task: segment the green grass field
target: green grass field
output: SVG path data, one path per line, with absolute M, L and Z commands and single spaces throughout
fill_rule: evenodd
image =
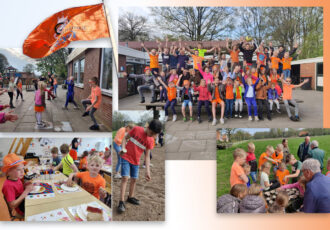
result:
M 239 144 L 225 150 L 218 150 L 217 153 L 217 197 L 221 196 L 221 195 L 229 193 L 230 189 L 230 184 L 229 180 L 230 176 L 231 166 L 233 162 L 233 158 L 232 154 L 234 149 L 238 148 L 242 148 L 247 151 L 247 144 L 249 141 L 241 144 Z M 319 143 L 319 147 L 325 151 L 324 166 L 323 173 L 326 173 L 327 170 L 326 167 L 327 160 L 330 156 L 330 135 L 325 136 L 317 136 L 311 137 L 311 141 L 316 139 Z M 256 148 L 255 153 L 258 162 L 260 156 L 265 150 L 267 145 L 272 145 L 275 149 L 277 144 L 281 143 L 282 139 L 278 139 L 266 140 L 253 140 Z M 298 159 L 297 155 L 297 151 L 299 146 L 305 139 L 300 137 L 298 138 L 288 138 L 289 148 L 291 153 Z

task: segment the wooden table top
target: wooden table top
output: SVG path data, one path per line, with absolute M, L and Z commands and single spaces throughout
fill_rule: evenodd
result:
M 55 197 L 35 199 L 25 199 L 25 219 L 30 216 L 46 212 L 57 209 L 62 208 L 67 212 L 70 217 L 72 221 L 75 221 L 74 217 L 70 214 L 68 207 L 75 206 L 82 204 L 89 203 L 95 201 L 99 204 L 105 209 L 111 212 L 111 209 L 102 202 L 92 195 L 85 190 L 80 187 L 82 191 L 77 192 L 65 193 L 59 193 L 56 188 L 54 184 L 56 182 L 67 179 L 67 177 L 61 173 L 60 174 L 56 174 L 54 180 L 40 180 L 40 182 L 51 184 L 54 192 L 55 193 Z

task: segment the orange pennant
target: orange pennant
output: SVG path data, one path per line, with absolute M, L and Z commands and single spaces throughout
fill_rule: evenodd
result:
M 96 4 L 98 5 L 93 5 L 66 9 L 51 16 L 36 27 L 29 35 L 24 42 L 23 47 L 23 53 L 32 58 L 40 58 L 45 57 L 60 49 L 69 45 L 71 41 L 86 40 L 93 40 L 105 37 L 109 37 L 109 32 L 107 22 L 103 8 L 103 4 Z

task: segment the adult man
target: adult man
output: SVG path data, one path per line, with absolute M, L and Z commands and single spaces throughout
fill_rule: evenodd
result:
M 310 149 L 310 137 L 308 136 L 306 136 L 304 142 L 300 144 L 298 150 L 297 155 L 299 158 L 302 163 L 305 159 L 309 158 L 308 157 L 308 153 Z
M 320 164 L 317 160 L 313 159 L 308 159 L 303 162 L 302 169 L 305 178 L 307 182 L 304 197 L 304 213 L 330 213 L 330 178 L 322 174 L 320 170 Z
M 320 168 L 322 172 L 323 169 L 323 167 L 324 155 L 325 155 L 324 150 L 318 148 L 318 146 L 319 144 L 317 140 L 313 140 L 311 143 L 311 149 L 308 153 L 308 156 L 311 158 L 318 160 L 320 164 Z

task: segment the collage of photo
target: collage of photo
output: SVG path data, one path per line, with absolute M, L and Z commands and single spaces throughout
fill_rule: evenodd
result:
M 165 221 L 165 160 L 204 161 L 216 161 L 216 190 L 203 195 L 216 198 L 216 214 L 239 213 L 330 213 L 330 149 L 327 144 L 330 139 L 330 129 L 324 128 L 323 93 L 323 7 L 154 7 L 120 7 L 118 17 L 118 42 L 113 33 L 105 3 L 69 8 L 54 14 L 41 23 L 28 35 L 21 48 L 0 48 L 0 205 L 0 221 L 52 222 L 63 221 L 77 222 L 92 221 L 143 221 L 158 222 Z M 74 47 L 74 41 L 87 41 L 107 38 L 112 46 L 105 47 Z

